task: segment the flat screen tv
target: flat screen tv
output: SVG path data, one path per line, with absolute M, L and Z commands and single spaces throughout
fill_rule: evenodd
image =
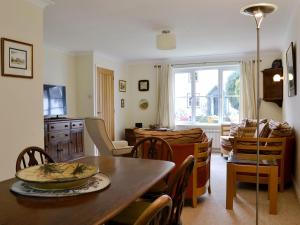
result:
M 67 114 L 66 95 L 66 90 L 65 86 L 51 85 L 44 85 L 43 94 L 44 116 L 47 117 L 56 117 L 63 116 Z

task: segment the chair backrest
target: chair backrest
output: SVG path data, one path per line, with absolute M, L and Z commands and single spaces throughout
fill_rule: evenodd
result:
M 33 146 L 32 146 L 24 149 L 19 155 L 16 162 L 16 171 L 18 171 L 24 168 L 41 164 L 52 163 L 54 163 L 54 161 L 47 152 L 46 152 L 41 148 Z
M 167 195 L 162 195 L 153 202 L 140 216 L 134 224 L 135 225 L 167 225 L 169 221 L 170 216 L 172 207 L 172 199 Z
M 230 130 L 230 124 L 221 124 L 221 136 L 229 136 Z
M 278 160 L 283 161 L 284 157 L 284 152 L 286 144 L 286 138 L 258 138 L 260 139 L 254 138 L 244 137 L 242 138 L 234 138 L 233 153 L 236 159 L 256 160 L 257 158 L 257 140 L 259 140 L 259 155 L 260 153 L 259 159 L 262 160 Z
M 196 143 L 194 146 L 194 156 L 196 160 L 195 165 L 196 171 L 198 171 L 198 168 L 208 167 L 208 172 L 209 174 L 211 156 L 212 150 L 212 140 L 211 138 L 208 142 L 200 143 Z M 194 183 L 197 185 L 197 182 Z
M 195 157 L 191 155 L 189 155 L 183 162 L 172 178 L 169 183 L 168 188 L 167 194 L 172 198 L 173 203 L 171 215 L 169 224 L 181 224 L 180 222 L 180 218 L 182 210 L 184 203 L 184 199 L 185 191 L 188 185 L 189 179 L 192 173 L 194 167 L 195 161 Z
M 112 151 L 114 148 L 113 144 L 110 138 L 109 137 L 106 129 L 104 120 L 99 118 L 93 117 L 89 118 L 85 118 L 85 124 L 89 135 L 96 146 L 101 155 L 112 155 Z
M 169 161 L 173 161 L 173 153 L 172 149 L 168 143 L 163 139 L 158 137 L 146 137 L 137 142 L 134 146 L 132 150 L 132 156 L 138 158 L 136 157 L 147 159 L 153 159 Z

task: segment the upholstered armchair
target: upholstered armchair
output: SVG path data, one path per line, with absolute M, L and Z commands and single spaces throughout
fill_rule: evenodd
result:
M 121 141 L 112 141 L 109 137 L 106 129 L 104 120 L 99 118 L 93 117 L 91 118 L 87 118 L 85 119 L 85 123 L 88 133 L 90 136 L 92 140 L 98 149 L 100 155 L 111 155 L 115 156 L 124 155 L 131 153 L 133 146 L 128 146 L 128 142 L 123 140 Z

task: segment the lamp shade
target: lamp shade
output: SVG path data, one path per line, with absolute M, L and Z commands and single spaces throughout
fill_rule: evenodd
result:
M 156 45 L 158 49 L 163 50 L 171 50 L 176 48 L 176 38 L 175 34 L 171 33 L 169 30 L 165 30 L 160 33 L 162 34 L 158 34 L 156 38 Z

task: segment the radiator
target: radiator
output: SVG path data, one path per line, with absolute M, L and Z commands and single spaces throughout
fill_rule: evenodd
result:
M 213 139 L 213 146 L 212 146 L 214 150 L 219 150 L 220 148 L 220 127 L 218 126 L 211 126 L 207 125 L 203 126 L 189 125 L 176 125 L 176 129 L 180 130 L 185 129 L 197 128 L 201 128 L 206 134 L 208 137 Z

